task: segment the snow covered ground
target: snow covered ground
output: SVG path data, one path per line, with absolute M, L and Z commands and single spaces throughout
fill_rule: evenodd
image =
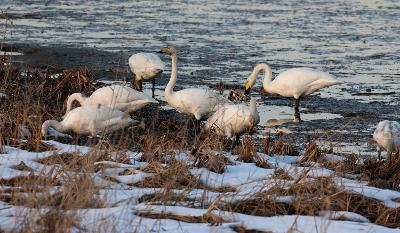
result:
M 310 181 L 323 177 L 330 177 L 340 190 L 365 196 L 380 202 L 389 209 L 400 207 L 400 192 L 369 186 L 365 183 L 354 179 L 344 178 L 315 162 L 308 166 L 303 166 L 297 163 L 302 157 L 288 156 L 269 156 L 258 152 L 259 157 L 270 164 L 270 168 L 262 168 L 253 163 L 238 162 L 238 156 L 228 153 L 224 156 L 229 159 L 230 163 L 221 174 L 193 166 L 195 159 L 189 152 L 177 152 L 175 159 L 189 166 L 189 170 L 202 186 L 190 188 L 175 188 L 168 190 L 187 199 L 180 201 L 143 201 L 144 196 L 161 194 L 166 191 L 163 187 L 142 187 L 135 185 L 154 175 L 147 169 L 148 163 L 139 161 L 141 152 L 127 151 L 123 154 L 130 160 L 125 162 L 109 161 L 98 161 L 93 165 L 105 167 L 89 175 L 99 189 L 97 198 L 104 201 L 104 208 L 65 209 L 66 214 L 79 217 L 79 227 L 72 227 L 71 232 L 216 232 L 236 232 L 239 228 L 269 232 L 400 232 L 400 228 L 390 228 L 375 224 L 366 216 L 347 211 L 321 211 L 316 216 L 296 215 L 254 216 L 219 208 L 218 203 L 235 203 L 278 186 L 286 190 L 295 183 Z M 47 165 L 40 161 L 55 155 L 68 156 L 73 152 L 83 156 L 91 156 L 92 148 L 88 147 L 63 144 L 55 141 L 43 141 L 55 150 L 42 152 L 31 152 L 7 146 L 3 147 L 0 156 L 0 174 L 2 182 L 1 191 L 3 196 L 10 192 L 4 191 L 8 189 L 17 190 L 21 187 L 9 185 L 5 181 L 34 175 L 52 177 L 62 180 L 68 179 L 69 175 L 84 171 L 64 171 L 62 166 L 57 164 Z M 5 230 L 18 230 L 28 215 L 33 224 L 51 208 L 45 205 L 36 208 L 10 202 L 4 197 L 0 203 L 0 229 Z M 288 195 L 286 196 L 274 196 L 274 200 L 287 204 L 296 197 Z M 285 171 L 290 178 L 279 178 L 276 174 L 276 170 Z M 55 184 L 51 192 L 56 193 L 64 187 Z M 329 155 L 329 160 L 340 160 L 341 156 Z M 204 216 L 212 216 L 218 220 L 210 221 Z M 118 155 L 111 152 L 110 159 Z M 222 191 L 226 186 L 231 188 Z

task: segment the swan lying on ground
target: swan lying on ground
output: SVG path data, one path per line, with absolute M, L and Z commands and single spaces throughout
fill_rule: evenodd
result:
M 229 139 L 236 135 L 236 142 L 238 142 L 240 135 L 244 133 L 252 130 L 259 122 L 260 118 L 256 108 L 255 100 L 251 97 L 249 106 L 242 104 L 238 104 L 226 105 L 221 108 L 217 111 L 206 121 L 205 126 L 206 131 L 213 130 L 217 135 L 225 136 Z
M 163 72 L 165 65 L 157 55 L 153 53 L 138 53 L 131 56 L 128 61 L 130 69 L 135 75 L 135 79 L 133 83 L 135 87 L 142 91 L 142 79 L 148 81 L 152 80 L 152 96 L 154 99 L 155 83 L 155 78 L 159 76 Z
M 197 118 L 197 124 L 199 120 L 207 118 L 213 113 L 226 104 L 233 104 L 228 100 L 208 89 L 194 88 L 189 88 L 178 91 L 173 91 L 175 84 L 177 80 L 177 53 L 175 48 L 171 47 L 172 48 L 165 47 L 159 52 L 172 56 L 172 68 L 171 77 L 165 89 L 165 98 L 169 105 L 171 106 L 179 112 L 191 115 Z
M 53 128 L 60 132 L 72 131 L 78 134 L 95 136 L 100 133 L 107 133 L 115 131 L 126 127 L 131 125 L 135 125 L 139 123 L 138 121 L 132 119 L 128 114 L 112 108 L 102 105 L 88 105 L 76 108 L 67 113 L 63 120 L 61 122 L 54 120 L 48 120 L 43 123 L 41 131 L 43 136 L 47 136 L 48 131 L 49 127 Z
M 263 63 L 256 66 L 250 75 L 246 80 L 245 92 L 248 94 L 255 83 L 258 75 L 262 70 L 264 72 L 263 87 L 266 92 L 278 94 L 285 97 L 294 97 L 295 101 L 295 121 L 301 121 L 299 109 L 299 104 L 301 97 L 309 95 L 323 88 L 341 83 L 331 75 L 325 72 L 309 68 L 293 68 L 285 71 L 280 74 L 272 81 L 272 70 L 267 64 Z
M 85 97 L 80 93 L 75 93 L 69 96 L 67 100 L 67 106 L 66 115 L 71 109 L 73 101 L 78 101 L 82 106 L 89 105 L 94 105 L 99 104 L 114 108 L 124 112 L 130 113 L 140 109 L 147 105 L 151 103 L 158 103 L 158 101 L 143 93 L 135 90 L 129 87 L 124 86 L 120 85 L 110 85 L 96 90 L 90 97 Z
M 380 161 L 381 157 L 381 150 L 383 149 L 387 152 L 389 157 L 394 153 L 399 154 L 400 150 L 400 124 L 395 121 L 391 121 L 385 120 L 380 122 L 379 122 L 374 132 L 373 137 L 373 138 L 377 144 L 378 158 Z

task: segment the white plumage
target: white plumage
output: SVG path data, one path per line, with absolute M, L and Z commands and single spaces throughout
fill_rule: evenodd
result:
M 102 105 L 87 105 L 80 107 L 76 108 L 70 111 L 61 122 L 54 120 L 48 120 L 43 123 L 41 131 L 43 136 L 46 136 L 48 132 L 48 128 L 51 127 L 60 132 L 72 131 L 78 134 L 95 136 L 100 132 L 107 133 L 129 126 L 134 124 L 138 124 L 138 121 L 132 119 L 128 114 L 112 108 Z
M 391 121 L 386 120 L 379 122 L 374 132 L 373 137 L 373 138 L 377 144 L 378 155 L 380 160 L 380 154 L 382 149 L 388 152 L 389 155 L 393 153 L 399 153 L 400 145 L 400 124 L 395 121 Z
M 129 113 L 133 112 L 151 103 L 159 103 L 155 99 L 141 92 L 135 90 L 129 87 L 124 86 L 120 85 L 110 85 L 96 90 L 90 97 L 85 97 L 80 93 L 75 93 L 69 96 L 67 100 L 67 108 L 66 113 L 68 113 L 71 109 L 73 101 L 78 101 L 82 106 L 99 104 L 103 105 L 123 111 Z
M 169 105 L 178 111 L 187 114 L 192 115 L 198 120 L 203 119 L 208 117 L 222 106 L 225 104 L 231 104 L 230 101 L 215 93 L 210 90 L 206 89 L 196 88 L 189 88 L 174 92 L 173 89 L 175 85 L 177 78 L 177 56 L 175 48 L 163 48 L 161 52 L 172 56 L 172 69 L 170 81 L 165 89 L 165 98 Z
M 249 131 L 259 123 L 259 115 L 256 108 L 256 104 L 253 98 L 250 101 L 250 106 L 242 104 L 236 104 L 226 105 L 221 108 L 217 111 L 206 121 L 205 128 L 207 130 L 212 130 L 219 135 L 224 136 L 230 138 L 236 135 L 241 135 L 241 134 Z
M 266 92 L 278 94 L 285 97 L 293 97 L 295 100 L 295 118 L 300 121 L 299 105 L 299 101 L 301 97 L 309 95 L 325 87 L 328 87 L 340 83 L 331 74 L 310 68 L 293 68 L 285 71 L 280 74 L 272 81 L 272 70 L 268 65 L 263 63 L 256 66 L 251 74 L 246 81 L 246 94 L 250 91 L 251 87 L 255 84 L 258 74 L 262 71 L 264 72 L 263 87 Z
M 155 81 L 154 83 L 155 78 L 159 76 L 163 72 L 165 65 L 157 55 L 152 53 L 138 53 L 131 56 L 128 60 L 129 66 L 131 70 L 135 75 L 135 81 L 139 83 L 140 91 L 142 88 L 142 79 L 148 81 L 152 81 L 153 88 L 152 93 L 154 98 L 154 89 Z

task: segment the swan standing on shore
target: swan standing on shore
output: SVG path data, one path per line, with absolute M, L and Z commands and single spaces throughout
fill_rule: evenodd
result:
M 299 104 L 301 97 L 309 95 L 323 88 L 341 83 L 331 75 L 325 72 L 324 72 L 310 68 L 293 68 L 285 71 L 280 74 L 272 81 L 272 70 L 267 64 L 263 63 L 256 66 L 250 76 L 246 80 L 245 89 L 245 93 L 248 94 L 255 83 L 258 75 L 262 70 L 264 72 L 263 87 L 266 92 L 278 94 L 285 97 L 294 97 L 295 101 L 295 112 L 294 116 L 296 121 L 301 121 L 299 109 Z
M 378 157 L 379 160 L 381 160 L 381 150 L 383 149 L 388 152 L 389 159 L 393 153 L 399 155 L 400 149 L 400 124 L 395 121 L 391 121 L 385 120 L 380 122 L 379 122 L 374 132 L 373 137 L 373 138 L 377 145 Z
M 219 135 L 225 136 L 229 139 L 236 135 L 236 142 L 238 142 L 240 135 L 244 133 L 252 130 L 259 122 L 260 118 L 256 108 L 255 100 L 251 97 L 249 106 L 242 104 L 236 104 L 226 105 L 221 108 L 217 111 L 206 121 L 205 126 L 206 131 L 212 130 Z
M 231 102 L 208 89 L 194 88 L 189 88 L 174 92 L 173 89 L 177 80 L 177 53 L 174 47 L 169 48 L 165 47 L 159 52 L 172 56 L 172 68 L 171 77 L 165 89 L 165 98 L 169 105 L 171 106 L 179 112 L 191 115 L 195 117 L 197 121 L 197 126 L 199 126 L 199 121 L 202 119 L 207 118 L 213 113 L 226 104 L 231 104 Z
M 114 108 L 124 112 L 130 113 L 140 109 L 147 105 L 151 103 L 158 103 L 158 101 L 143 93 L 135 90 L 129 87 L 124 86 L 120 85 L 110 85 L 96 90 L 90 97 L 85 97 L 80 93 L 75 93 L 69 96 L 67 100 L 67 106 L 66 115 L 71 109 L 72 105 L 74 101 L 78 101 L 81 106 L 99 104 Z
M 131 70 L 135 75 L 135 79 L 133 82 L 133 86 L 137 87 L 142 92 L 142 79 L 147 81 L 152 80 L 152 96 L 154 99 L 155 85 L 155 78 L 159 76 L 163 72 L 165 65 L 157 55 L 153 53 L 138 53 L 131 56 L 128 60 L 129 66 Z
M 95 136 L 99 133 L 107 133 L 115 131 L 126 127 L 131 125 L 135 125 L 139 123 L 138 121 L 132 119 L 128 114 L 112 108 L 102 105 L 88 105 L 79 107 L 72 110 L 67 114 L 61 122 L 54 120 L 49 120 L 45 121 L 42 125 L 41 131 L 43 136 L 47 136 L 48 128 L 51 127 L 60 132 L 72 131 L 78 134 Z

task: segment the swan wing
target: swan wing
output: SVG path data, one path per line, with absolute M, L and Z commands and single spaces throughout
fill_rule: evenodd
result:
M 149 76 L 157 74 L 161 72 L 165 69 L 165 65 L 160 58 L 156 54 L 152 53 L 138 53 L 131 56 L 128 61 L 131 71 L 136 74 L 140 73 L 142 75 L 146 78 Z
M 283 96 L 289 97 L 294 96 L 296 99 L 296 96 L 301 96 L 310 94 L 324 87 L 327 87 L 339 83 L 333 76 L 328 73 L 320 71 L 315 69 L 309 68 L 294 68 L 285 71 L 278 75 L 273 81 L 270 85 L 274 92 Z
M 390 150 L 396 147 L 396 148 L 400 146 L 400 125 L 398 122 L 385 120 L 380 122 L 379 122 L 375 130 L 373 135 L 373 139 L 377 142 L 379 146 L 385 148 L 386 150 Z
M 253 116 L 250 111 L 248 107 L 244 105 L 226 105 L 215 112 L 207 121 L 205 125 L 205 129 L 209 130 L 213 129 L 217 134 L 226 136 L 229 138 L 233 136 L 232 134 L 237 134 L 242 133 L 248 130 L 253 123 Z
M 149 103 L 159 103 L 156 100 L 144 93 L 135 90 L 129 87 L 120 85 L 113 85 L 109 86 L 103 87 L 97 90 L 90 96 L 91 104 L 100 104 L 112 107 L 118 108 L 118 104 L 127 104 L 132 102 L 141 100 L 145 101 Z
M 194 115 L 197 119 L 207 117 L 218 109 L 225 104 L 232 103 L 226 99 L 212 91 L 207 89 L 195 88 L 189 88 L 179 91 L 173 93 L 173 100 L 170 104 L 176 109 L 180 112 Z

